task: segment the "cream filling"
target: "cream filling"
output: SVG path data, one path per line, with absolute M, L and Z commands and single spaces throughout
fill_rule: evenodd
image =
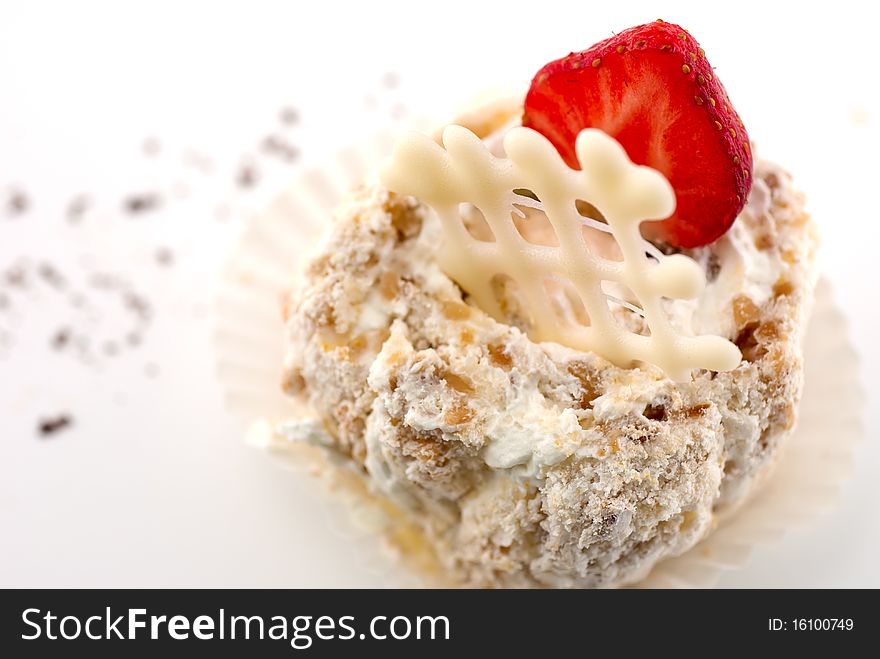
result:
M 695 300 L 677 300 L 667 306 L 674 323 L 684 331 L 700 334 L 734 335 L 737 329 L 732 311 L 732 300 L 739 295 L 745 295 L 757 306 L 764 304 L 772 295 L 773 287 L 782 275 L 785 267 L 772 251 L 760 251 L 744 223 L 737 220 L 725 235 L 712 245 L 712 251 L 718 258 L 720 269 L 716 280 L 707 284 L 703 293 Z M 769 191 L 762 180 L 756 178 L 746 205 L 740 216 L 747 215 L 757 217 L 769 211 Z
M 525 478 L 540 478 L 544 468 L 560 463 L 580 447 L 582 431 L 578 418 L 572 409 L 565 409 L 561 413 L 547 405 L 543 396 L 535 389 L 526 389 L 517 391 L 517 396 L 502 414 L 494 415 L 484 429 L 486 443 L 482 456 L 487 466 L 497 469 L 514 470 L 516 474 Z

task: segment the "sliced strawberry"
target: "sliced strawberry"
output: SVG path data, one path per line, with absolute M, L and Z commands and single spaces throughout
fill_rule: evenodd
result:
M 716 77 L 697 41 L 681 27 L 661 20 L 621 32 L 583 52 L 575 53 L 545 65 L 534 78 L 526 99 L 523 124 L 541 132 L 553 143 L 570 166 L 578 167 L 574 148 L 576 136 L 585 127 L 599 128 L 619 140 L 633 161 L 656 169 L 665 175 L 675 190 L 677 201 L 676 211 L 668 220 L 643 224 L 643 231 L 650 238 L 678 247 L 694 247 L 709 244 L 727 231 L 743 207 L 751 185 L 752 159 L 748 136 L 720 81 Z

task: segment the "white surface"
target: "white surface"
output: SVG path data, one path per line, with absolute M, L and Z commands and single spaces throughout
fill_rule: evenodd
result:
M 213 278 L 245 215 L 274 194 L 296 169 L 274 165 L 256 191 L 237 194 L 230 178 L 242 154 L 253 153 L 285 103 L 298 107 L 302 121 L 292 132 L 307 165 L 387 123 L 401 101 L 412 112 L 445 112 L 487 87 L 523 86 L 543 63 L 626 27 L 658 17 L 651 2 L 601 10 L 588 3 L 505 3 L 503 12 L 473 3 L 446 2 L 431 11 L 409 3 L 323 3 L 304 14 L 290 3 L 150 3 L 136 10 L 118 3 L 49 3 L 0 2 L 0 200 L 7 185 L 22 185 L 34 203 L 27 215 L 13 220 L 0 216 L 0 273 L 23 256 L 37 262 L 48 257 L 73 280 L 85 280 L 92 271 L 111 271 L 125 276 L 155 304 L 154 320 L 141 347 L 91 368 L 46 347 L 64 309 L 51 291 L 43 288 L 15 305 L 14 340 L 0 354 L 0 585 L 235 585 L 320 586 L 370 585 L 371 575 L 354 569 L 350 552 L 327 552 L 329 533 L 297 483 L 263 456 L 240 445 L 240 428 L 225 412 L 213 374 L 209 317 Z M 875 288 L 880 215 L 874 196 L 880 105 L 874 72 L 873 34 L 865 3 L 838 2 L 820 12 L 757 2 L 726 6 L 708 3 L 668 3 L 664 18 L 685 24 L 703 44 L 761 151 L 792 169 L 822 227 L 824 268 L 851 320 L 868 392 L 867 440 L 859 450 L 857 472 L 836 512 L 755 555 L 748 569 L 725 576 L 724 586 L 880 586 L 876 469 L 880 466 L 880 386 L 865 377 L 880 369 Z M 118 211 L 125 193 L 157 187 L 166 193 L 179 180 L 191 187 L 190 197 L 133 220 Z M 50 439 L 36 437 L 37 418 L 60 411 L 72 411 L 76 426 Z M 97 209 L 76 227 L 63 218 L 68 199 L 81 191 L 93 195 Z M 181 162 L 188 148 L 211 155 L 217 166 L 206 175 Z M 157 268 L 152 257 L 158 246 L 170 246 L 178 257 L 172 268 Z M 164 147 L 158 158 L 143 158 L 139 145 L 147 135 L 157 135 Z M 381 81 L 388 70 L 400 74 L 400 88 L 388 91 Z M 452 34 L 448 11 L 467 17 L 461 34 Z M 232 214 L 225 223 L 214 219 L 218 205 Z M 159 366 L 158 377 L 145 377 L 147 363 Z

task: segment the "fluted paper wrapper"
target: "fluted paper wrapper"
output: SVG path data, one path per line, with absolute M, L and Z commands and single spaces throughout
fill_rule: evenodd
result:
M 282 394 L 283 328 L 280 309 L 283 295 L 294 286 L 303 264 L 342 195 L 362 181 L 391 149 L 392 132 L 381 133 L 363 147 L 344 150 L 324 167 L 307 172 L 248 225 L 223 274 L 217 302 L 215 343 L 218 372 L 229 409 L 248 423 L 247 440 L 270 453 L 292 471 L 291 478 L 308 479 L 314 505 L 321 508 L 338 541 L 354 548 L 360 569 L 371 573 L 370 582 L 395 587 L 444 584 L 443 574 L 414 524 L 388 501 L 373 495 L 363 475 L 342 463 L 327 467 L 331 460 L 318 449 L 278 440 L 271 431 L 276 423 L 309 415 L 308 409 Z M 684 554 L 659 562 L 638 587 L 712 587 L 724 571 L 744 567 L 754 546 L 778 540 L 788 528 L 806 524 L 835 505 L 841 485 L 851 475 L 854 445 L 862 434 L 860 417 L 864 396 L 858 381 L 858 360 L 848 337 L 845 319 L 834 305 L 830 285 L 820 279 L 805 343 L 805 384 L 797 428 L 782 449 L 773 472 L 739 510 L 720 521 L 711 534 Z

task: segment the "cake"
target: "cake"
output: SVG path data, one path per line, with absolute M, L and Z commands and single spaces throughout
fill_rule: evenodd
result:
M 594 349 L 551 338 L 559 317 L 589 329 L 591 310 L 566 281 L 548 284 L 543 316 L 510 276 L 488 280 L 481 298 L 466 276 L 450 276 L 449 227 L 432 204 L 405 192 L 389 171 L 352 191 L 339 206 L 301 278 L 285 302 L 285 392 L 307 402 L 312 416 L 285 420 L 274 429 L 278 440 L 313 444 L 332 456 L 324 468 L 356 473 L 432 553 L 447 582 L 477 587 L 613 587 L 636 583 L 661 559 L 681 554 L 711 532 L 718 519 L 741 505 L 770 471 L 796 421 L 803 375 L 801 346 L 815 286 L 816 232 L 787 171 L 757 157 L 722 87 L 698 105 L 701 111 L 724 106 L 724 134 L 723 152 L 738 164 L 721 212 L 708 204 L 721 193 L 712 189 L 695 202 L 680 193 L 681 166 L 666 175 L 680 203 L 672 220 L 643 225 L 649 269 L 666 260 L 697 270 L 705 285 L 681 295 L 658 296 L 657 307 L 680 343 L 697 336 L 719 349 L 711 367 L 675 369 L 663 353 L 652 364 L 641 352 L 627 360 L 602 341 Z M 681 57 L 683 76 L 716 84 L 689 34 L 677 26 L 660 22 L 641 26 L 545 67 L 536 77 L 526 102 L 492 103 L 460 121 L 488 152 L 502 158 L 515 139 L 551 142 L 574 173 L 582 145 L 604 126 L 582 117 L 567 154 L 563 130 L 540 130 L 552 118 L 536 89 L 559 71 L 591 71 L 626 57 L 628 48 L 649 49 L 672 38 L 672 48 L 657 47 L 658 57 Z M 512 222 L 524 242 L 559 250 L 558 228 L 536 194 L 518 189 Z M 645 346 L 661 333 L 624 287 L 604 287 L 622 341 Z M 578 200 L 577 211 L 590 227 L 589 249 L 628 270 L 632 261 L 595 231 L 598 223 L 615 224 L 587 200 Z M 485 214 L 461 207 L 460 223 L 474 242 L 493 240 Z M 698 226 L 686 212 L 715 213 Z M 440 141 L 469 138 L 453 128 Z

